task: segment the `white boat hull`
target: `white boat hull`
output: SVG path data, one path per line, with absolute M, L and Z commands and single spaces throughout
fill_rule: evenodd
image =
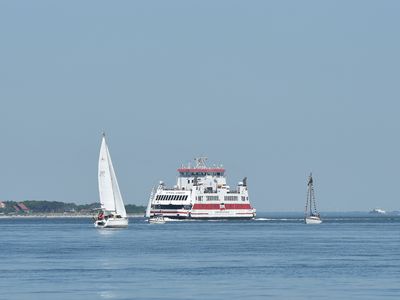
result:
M 97 228 L 124 228 L 128 227 L 128 218 L 109 218 L 106 220 L 104 219 L 100 220 L 96 220 L 94 226 Z
M 305 218 L 305 223 L 308 224 L 321 224 L 322 222 L 322 221 L 319 217 L 311 216 L 313 217 L 309 217 Z
M 148 219 L 148 222 L 151 224 L 162 224 L 166 223 L 165 219 L 162 217 L 153 217 L 152 219 L 152 217 Z

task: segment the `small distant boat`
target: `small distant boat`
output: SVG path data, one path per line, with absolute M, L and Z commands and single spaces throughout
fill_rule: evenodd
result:
M 373 214 L 382 214 L 380 215 L 386 214 L 386 211 L 382 209 L 376 208 L 372 210 L 368 213 Z
M 308 224 L 318 224 L 322 223 L 322 221 L 316 207 L 316 204 L 314 190 L 312 174 L 311 172 L 308 181 L 307 199 L 305 207 L 305 223 Z
M 96 216 L 94 226 L 100 228 L 124 228 L 128 226 L 128 220 L 125 208 L 118 184 L 117 180 L 104 134 L 103 133 L 98 166 L 98 179 L 100 202 L 102 211 Z
M 162 224 L 166 223 L 166 222 L 162 214 L 156 214 L 152 216 L 148 219 L 148 222 L 151 224 Z
M 155 188 L 153 188 L 149 198 L 148 204 L 146 209 L 145 216 L 150 224 L 164 224 L 165 222 L 164 216 L 161 213 L 157 214 L 154 211 L 153 215 L 151 214 L 152 204 L 153 199 L 155 194 L 156 193 Z

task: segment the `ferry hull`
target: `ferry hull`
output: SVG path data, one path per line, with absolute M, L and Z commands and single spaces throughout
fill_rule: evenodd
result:
M 211 211 L 213 210 L 207 211 L 198 211 L 194 210 L 190 211 L 174 211 L 162 210 L 161 212 L 164 217 L 171 219 L 189 219 L 208 220 L 213 219 L 211 220 L 216 220 L 220 219 L 227 220 L 239 219 L 246 220 L 254 219 L 256 215 L 255 211 L 229 211 L 225 210 Z

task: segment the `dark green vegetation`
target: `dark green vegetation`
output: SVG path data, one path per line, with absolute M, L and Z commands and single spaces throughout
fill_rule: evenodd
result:
M 100 203 L 95 203 L 79 205 L 72 203 L 67 203 L 55 201 L 28 200 L 26 201 L 17 202 L 13 201 L 6 201 L 0 202 L 0 214 L 7 215 L 18 215 L 41 214 L 78 214 L 76 215 L 85 214 L 93 214 L 100 210 Z M 124 206 L 128 214 L 141 214 L 145 212 L 145 206 L 138 206 L 131 204 L 129 204 Z

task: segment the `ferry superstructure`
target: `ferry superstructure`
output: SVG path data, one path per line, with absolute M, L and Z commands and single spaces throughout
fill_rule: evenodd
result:
M 165 217 L 172 219 L 253 219 L 256 215 L 256 211 L 250 204 L 247 185 L 247 177 L 237 184 L 237 188 L 232 191 L 227 184 L 225 174 L 225 169 L 221 167 L 206 167 L 206 157 L 195 158 L 196 163 L 194 167 L 189 166 L 178 168 L 178 174 L 177 183 L 173 188 L 169 188 L 161 181 L 158 187 L 152 192 L 150 214 L 161 214 Z

